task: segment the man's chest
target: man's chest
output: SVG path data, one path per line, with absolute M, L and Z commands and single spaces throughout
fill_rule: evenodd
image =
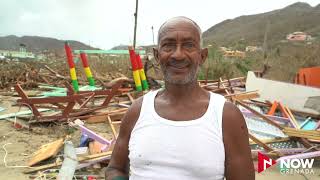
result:
M 208 106 L 208 102 L 198 102 L 180 103 L 172 104 L 159 101 L 158 103 L 156 100 L 155 105 L 155 110 L 157 114 L 161 117 L 165 118 L 165 119 L 182 121 L 191 120 L 197 119 L 201 117 L 206 113 Z
M 173 171 L 177 170 L 181 173 L 186 174 L 192 174 L 207 177 L 209 177 L 216 173 L 223 174 L 224 164 L 224 148 L 222 140 L 219 136 L 202 128 L 201 126 L 197 127 L 182 127 L 160 126 L 147 125 L 145 127 L 137 129 L 131 137 L 129 147 L 129 158 L 131 167 L 145 170 L 149 172 L 158 172 Z

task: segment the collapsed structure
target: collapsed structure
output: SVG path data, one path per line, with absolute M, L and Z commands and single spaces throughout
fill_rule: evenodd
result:
M 68 52 L 70 72 L 72 85 L 66 81 L 65 88 L 41 85 L 40 88 L 50 92 L 44 92 L 35 97 L 30 97 L 18 83 L 14 88 L 18 94 L 17 105 L 29 107 L 30 111 L 1 115 L 0 119 L 21 119 L 24 123 L 14 120 L 14 128 L 33 128 L 29 125 L 49 123 L 60 123 L 80 130 L 82 135 L 79 145 L 72 144 L 67 136 L 40 147 L 29 160 L 27 164 L 30 168 L 26 169 L 25 174 L 48 171 L 52 169 L 61 168 L 58 176 L 70 176 L 77 175 L 76 169 L 88 168 L 92 166 L 105 166 L 110 158 L 115 141 L 118 135 L 118 130 L 123 116 L 134 100 L 149 91 L 141 70 L 141 65 L 132 65 L 133 74 L 135 79 L 121 78 L 115 79 L 106 86 L 100 87 L 95 85 L 88 63 L 84 62 L 85 72 L 89 82 L 89 86 L 79 86 L 74 72 L 69 49 L 67 47 Z M 205 80 L 199 80 L 200 86 L 209 91 L 223 95 L 231 102 L 238 106 L 245 118 L 249 132 L 249 138 L 253 158 L 256 158 L 258 151 L 270 156 L 278 158 L 289 158 L 290 154 L 296 157 L 313 158 L 318 157 L 320 150 L 319 146 L 320 140 L 320 97 L 320 88 L 281 82 L 259 78 L 252 72 L 248 72 L 248 76 L 231 79 Z M 112 138 L 109 139 L 86 127 L 87 123 L 106 123 L 111 130 Z M 49 161 L 57 157 L 64 145 L 64 159 L 53 163 Z M 131 50 L 131 59 L 138 56 Z M 77 164 L 70 162 L 70 158 L 77 160 Z M 138 83 L 137 73 L 142 76 Z M 83 53 L 81 58 L 86 59 Z

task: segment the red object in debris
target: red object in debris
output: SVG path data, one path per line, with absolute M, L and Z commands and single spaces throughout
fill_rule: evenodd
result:
M 92 176 L 88 176 L 87 179 L 88 180 L 96 180 L 96 178 Z
M 298 84 L 315 87 L 320 88 L 320 66 L 317 67 L 307 68 L 300 69 L 296 76 L 295 81 L 296 84 Z
M 14 122 L 13 124 L 14 128 L 18 129 L 22 129 L 23 128 L 21 124 Z

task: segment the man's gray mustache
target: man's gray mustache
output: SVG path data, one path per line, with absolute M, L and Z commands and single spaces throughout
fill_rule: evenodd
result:
M 182 67 L 190 65 L 192 63 L 188 60 L 169 60 L 169 63 L 168 61 L 167 65 L 177 67 Z

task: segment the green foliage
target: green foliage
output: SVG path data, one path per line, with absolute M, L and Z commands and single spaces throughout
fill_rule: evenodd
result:
M 208 78 L 209 79 L 217 79 L 221 77 L 225 78 L 229 78 L 233 76 L 232 65 L 233 64 L 229 62 L 224 60 L 222 53 L 218 48 L 219 47 L 212 46 L 208 48 L 208 58 L 205 64 L 201 67 L 198 77 L 201 80 Z
M 242 75 L 246 75 L 247 73 L 251 68 L 251 63 L 250 59 L 242 59 L 244 60 L 239 60 L 235 61 L 234 65 L 235 65 L 236 68 L 240 71 Z

